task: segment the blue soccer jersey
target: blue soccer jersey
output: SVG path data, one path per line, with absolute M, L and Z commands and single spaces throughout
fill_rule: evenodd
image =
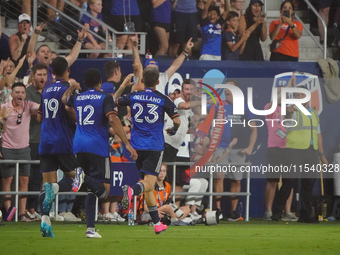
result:
M 167 113 L 171 119 L 179 116 L 178 111 L 175 105 L 168 97 L 157 91 L 147 88 L 145 90 L 131 93 L 117 99 L 117 106 L 130 106 L 133 118 L 132 119 L 133 124 L 131 132 L 131 144 L 134 149 L 139 150 L 153 150 L 160 151 L 164 150 L 164 137 L 163 133 L 164 121 L 164 113 Z
M 58 80 L 56 82 L 46 87 L 45 88 L 42 94 L 42 104 L 40 105 L 39 114 L 42 114 L 43 118 L 41 129 L 41 138 L 39 148 L 39 154 L 52 154 L 71 153 L 73 152 L 72 148 L 75 126 L 75 125 L 68 116 L 64 105 L 61 100 L 62 96 L 69 86 L 69 82 Z
M 73 150 L 75 154 L 80 152 L 91 153 L 105 157 L 109 157 L 109 145 L 108 141 L 109 125 L 107 117 L 111 114 L 116 114 L 114 102 L 111 95 L 103 92 L 92 89 L 90 89 L 78 95 L 74 95 L 69 98 L 67 104 L 75 108 L 77 119 L 77 127 L 73 144 Z

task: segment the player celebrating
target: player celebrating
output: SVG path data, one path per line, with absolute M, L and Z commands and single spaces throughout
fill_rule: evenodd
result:
M 100 70 L 92 68 L 86 71 L 84 75 L 84 83 L 90 89 L 78 95 L 71 95 L 75 90 L 80 88 L 78 83 L 74 82 L 70 83 L 70 87 L 65 93 L 62 98 L 62 102 L 72 107 L 76 110 L 77 122 L 77 127 L 73 144 L 73 151 L 76 155 L 78 165 L 82 168 L 77 168 L 76 175 L 73 185 L 73 191 L 77 191 L 83 182 L 86 184 L 89 190 L 85 200 L 87 228 L 86 237 L 91 238 L 101 238 L 95 228 L 95 214 L 96 198 L 106 198 L 109 193 L 110 185 L 110 172 L 109 149 L 108 137 L 109 131 L 109 125 L 113 128 L 115 132 L 125 144 L 127 149 L 131 154 L 132 159 L 136 160 L 137 156 L 136 152 L 131 146 L 126 136 L 120 121 L 115 110 L 113 98 L 110 94 L 100 91 L 102 82 Z M 133 74 L 129 74 L 126 78 L 123 83 L 130 83 Z
M 157 208 L 156 201 L 153 192 L 158 175 L 160 171 L 163 156 L 164 144 L 163 128 L 164 124 L 164 113 L 166 112 L 173 121 L 174 127 L 168 129 L 167 132 L 172 135 L 175 133 L 180 125 L 180 121 L 178 111 L 173 102 L 166 96 L 156 90 L 156 86 L 159 81 L 159 72 L 157 68 L 147 67 L 143 73 L 143 82 L 145 86 L 145 90 L 133 92 L 117 99 L 117 106 L 131 106 L 133 125 L 131 133 L 131 141 L 133 148 L 137 149 L 138 157 L 136 163 L 138 169 L 145 178 L 132 187 L 126 185 L 122 187 L 124 195 L 122 201 L 123 209 L 127 209 L 131 200 L 131 195 L 141 195 L 144 191 L 145 195 L 145 200 L 149 210 L 149 213 L 155 226 L 154 228 L 156 235 L 167 229 L 167 226 L 160 223 Z
M 42 215 L 41 232 L 43 237 L 54 237 L 51 226 L 51 222 L 49 217 L 49 213 L 55 196 L 58 192 L 68 191 L 72 191 L 72 179 L 75 175 L 76 161 L 73 152 L 72 146 L 75 127 L 74 122 L 69 118 L 66 107 L 61 101 L 62 96 L 69 86 L 69 72 L 68 63 L 66 59 L 62 57 L 58 57 L 52 61 L 53 72 L 56 77 L 56 82 L 46 87 L 42 94 L 42 103 L 38 112 L 38 120 L 42 121 L 41 130 L 41 138 L 39 148 L 40 159 L 41 161 L 40 166 L 43 178 L 44 190 L 40 193 L 39 200 Z M 65 177 L 61 181 L 57 183 L 57 176 L 56 172 L 59 168 L 64 171 Z

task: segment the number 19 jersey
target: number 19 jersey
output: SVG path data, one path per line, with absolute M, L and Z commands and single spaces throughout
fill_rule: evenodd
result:
M 132 113 L 132 120 L 133 124 L 131 132 L 131 144 L 134 149 L 139 150 L 153 150 L 160 151 L 164 150 L 164 137 L 163 133 L 164 121 L 164 113 L 167 113 L 171 119 L 179 116 L 177 108 L 171 100 L 166 96 L 158 91 L 147 88 L 143 91 L 136 91 L 123 96 L 117 100 L 117 106 L 130 106 Z
M 42 102 L 39 109 L 38 114 L 42 114 L 43 119 L 41 126 L 41 138 L 39 148 L 39 154 L 55 154 L 74 153 L 72 148 L 75 126 L 74 122 L 72 122 L 67 113 L 65 109 L 65 105 L 61 101 L 62 96 L 69 86 L 69 82 L 58 80 L 56 82 L 46 87 L 45 88 L 42 94 Z

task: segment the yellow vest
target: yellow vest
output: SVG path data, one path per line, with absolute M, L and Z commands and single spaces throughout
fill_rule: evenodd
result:
M 296 112 L 297 117 L 296 119 L 297 125 L 294 127 L 287 128 L 287 141 L 286 148 L 299 149 L 308 149 L 311 145 L 311 139 L 312 137 L 313 147 L 316 151 L 318 148 L 318 143 L 317 130 L 319 122 L 319 117 L 317 113 L 313 110 L 311 112 L 311 116 L 304 115 L 298 108 Z

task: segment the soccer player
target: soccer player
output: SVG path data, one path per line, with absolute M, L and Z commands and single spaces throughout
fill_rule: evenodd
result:
M 76 175 L 73 185 L 73 191 L 77 191 L 79 186 L 84 183 L 88 186 L 88 192 L 85 201 L 87 227 L 86 238 L 101 238 L 95 228 L 95 207 L 97 198 L 105 198 L 108 196 L 110 187 L 110 171 L 109 148 L 108 137 L 110 125 L 120 138 L 130 153 L 133 160 L 137 160 L 137 153 L 131 146 L 126 136 L 120 121 L 115 110 L 113 98 L 110 94 L 100 91 L 102 82 L 100 70 L 92 68 L 86 71 L 84 75 L 84 83 L 90 89 L 78 95 L 71 95 L 75 90 L 80 88 L 78 83 L 71 83 L 69 88 L 62 97 L 62 102 L 72 107 L 76 110 L 77 122 L 77 127 L 73 144 L 73 151 L 76 155 L 78 165 L 82 168 L 77 168 Z M 125 79 L 123 83 L 130 83 L 133 74 L 129 74 Z
M 160 171 L 163 156 L 164 144 L 164 137 L 163 133 L 164 121 L 164 114 L 167 113 L 173 121 L 174 127 L 168 128 L 167 134 L 174 135 L 180 125 L 180 121 L 178 111 L 173 102 L 167 96 L 155 90 L 159 80 L 159 72 L 157 68 L 151 67 L 147 67 L 143 73 L 143 82 L 145 86 L 145 90 L 133 92 L 117 99 L 117 106 L 130 106 L 133 122 L 131 134 L 131 141 L 133 148 L 137 149 L 138 158 L 136 162 L 137 167 L 144 179 L 140 181 L 132 187 L 126 185 L 122 187 L 124 195 L 122 201 L 123 210 L 128 208 L 133 195 L 140 195 L 144 192 L 146 201 L 152 221 L 155 226 L 154 228 L 156 235 L 167 229 L 167 226 L 160 223 L 157 208 L 156 201 L 153 192 L 158 175 Z
M 40 167 L 43 178 L 44 188 L 39 197 L 39 201 L 42 215 L 41 232 L 43 237 L 54 237 L 49 216 L 49 214 L 55 195 L 59 192 L 72 191 L 72 184 L 75 173 L 76 163 L 72 147 L 75 127 L 74 123 L 69 117 L 66 105 L 61 102 L 62 96 L 69 86 L 69 66 L 67 60 L 62 57 L 58 57 L 52 61 L 53 72 L 56 77 L 56 82 L 45 87 L 42 96 L 42 103 L 38 112 L 37 120 L 42 121 L 41 130 L 41 138 L 39 148 L 40 159 L 41 161 Z M 61 181 L 57 183 L 57 176 L 56 172 L 59 168 L 64 172 L 65 176 Z

